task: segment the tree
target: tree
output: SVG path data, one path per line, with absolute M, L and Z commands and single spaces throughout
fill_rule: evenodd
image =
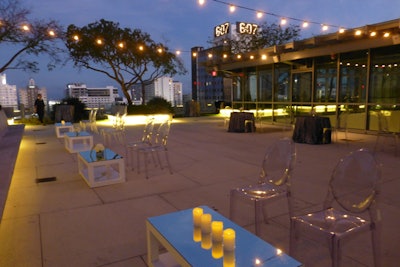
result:
M 0 62 L 0 74 L 8 69 L 16 69 L 35 72 L 39 71 L 38 62 L 32 60 L 29 56 L 33 55 L 37 56 L 41 54 L 46 54 L 50 56 L 50 61 L 47 66 L 49 70 L 53 69 L 61 60 L 58 53 L 63 50 L 53 44 L 62 36 L 62 27 L 54 20 L 45 21 L 39 20 L 29 20 L 30 10 L 21 7 L 19 0 L 0 0 L 0 48 L 8 51 L 7 58 L 2 58 Z
M 118 83 L 128 102 L 128 105 L 132 105 L 131 97 L 128 92 L 132 88 L 134 84 L 141 83 L 142 87 L 142 103 L 145 104 L 145 85 L 164 75 L 184 74 L 186 72 L 181 61 L 176 56 L 174 53 L 169 52 L 167 47 L 160 43 L 153 41 L 148 33 L 143 32 L 139 29 L 120 28 L 118 23 L 108 21 L 102 20 L 92 23 L 80 28 L 72 24 L 68 26 L 66 38 L 65 42 L 75 66 L 79 68 L 86 68 L 104 74 Z

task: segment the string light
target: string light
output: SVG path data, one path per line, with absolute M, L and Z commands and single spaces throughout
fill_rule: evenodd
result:
M 221 4 L 229 6 L 230 11 L 233 12 L 237 9 L 235 8 L 243 9 L 248 11 L 252 11 L 256 13 L 257 18 L 261 18 L 263 15 L 267 15 L 279 18 L 282 18 L 280 24 L 283 25 L 287 24 L 288 20 L 290 20 L 300 22 L 303 24 L 303 28 L 307 28 L 310 24 L 319 25 L 324 25 L 323 28 L 324 31 L 329 30 L 327 29 L 331 27 L 334 28 L 340 28 L 339 26 L 313 21 L 305 21 L 305 20 L 292 17 L 285 17 L 281 15 L 273 13 L 260 10 L 258 10 L 248 7 L 234 4 L 219 0 L 210 0 L 212 1 Z M 205 5 L 206 0 L 198 0 L 199 5 Z
M 30 27 L 26 24 L 25 24 L 21 26 L 21 29 L 24 31 L 30 31 Z

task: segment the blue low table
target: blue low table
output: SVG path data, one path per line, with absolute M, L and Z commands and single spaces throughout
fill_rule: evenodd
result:
M 67 132 L 72 132 L 74 129 L 74 127 L 72 123 L 70 122 L 67 122 L 63 123 L 55 123 L 55 130 L 57 138 L 63 138 L 66 131 Z
M 192 209 L 188 209 L 146 219 L 148 263 L 149 266 L 168 266 L 163 263 L 163 259 L 171 259 L 158 254 L 160 246 L 164 247 L 173 258 L 176 264 L 172 266 L 213 267 L 223 267 L 223 259 L 214 259 L 211 254 L 211 250 L 202 249 L 200 242 L 193 242 L 193 220 Z M 204 213 L 212 214 L 212 221 L 222 221 L 224 225 L 224 229 L 231 228 L 235 230 L 236 234 L 236 248 L 235 252 L 236 262 L 236 267 L 256 266 L 269 267 L 296 267 L 303 266 L 301 263 L 284 253 L 278 253 L 277 249 L 268 243 L 206 206 L 201 206 Z
M 87 151 L 92 149 L 93 147 L 93 136 L 89 133 L 85 131 L 80 131 L 82 132 L 68 132 L 64 133 L 64 144 L 67 151 L 71 153 L 74 153 L 82 151 Z
M 96 151 L 93 150 L 78 152 L 78 169 L 79 173 L 85 181 L 90 187 L 96 187 L 125 182 L 125 168 L 124 159 L 119 155 L 113 151 L 109 149 L 105 149 L 103 159 L 96 159 Z

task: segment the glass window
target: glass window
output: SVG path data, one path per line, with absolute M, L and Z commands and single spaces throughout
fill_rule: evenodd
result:
M 259 101 L 272 101 L 272 69 L 268 69 L 270 70 L 263 70 L 259 72 Z
M 233 100 L 236 101 L 241 101 L 242 96 L 241 91 L 241 81 L 242 81 L 241 77 L 237 76 L 234 76 L 232 80 L 232 86 Z
M 293 92 L 292 98 L 293 102 L 311 102 L 311 98 L 312 78 L 312 73 L 310 72 L 302 72 L 300 73 L 293 73 L 292 78 L 293 90 L 292 88 Z
M 289 101 L 290 97 L 290 89 L 289 85 L 290 77 L 290 66 L 285 64 L 276 64 L 275 67 L 274 72 L 275 76 L 274 91 L 274 100 L 277 101 L 281 102 L 285 102 Z
M 334 55 L 329 57 L 321 57 L 316 59 L 315 70 L 315 78 L 316 80 L 314 94 L 314 102 L 336 102 L 336 99 L 337 63 L 336 57 Z
M 369 101 L 373 103 L 386 104 L 391 104 L 400 103 L 400 45 L 395 45 L 397 46 L 385 47 L 373 50 L 372 49 L 371 58 L 371 69 L 370 88 Z
M 365 102 L 366 98 L 367 67 L 368 53 L 365 49 L 364 51 L 360 51 L 342 54 L 341 53 L 340 60 L 340 85 L 339 102 L 346 103 L 361 103 Z
M 248 82 L 249 94 L 247 98 L 246 96 L 246 101 L 257 101 L 257 77 L 255 72 L 250 72 L 248 75 Z

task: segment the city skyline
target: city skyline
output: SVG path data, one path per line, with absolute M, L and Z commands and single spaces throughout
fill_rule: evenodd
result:
M 307 0 L 300 3 L 285 2 L 274 0 L 263 3 L 257 0 L 239 1 L 228 1 L 233 4 L 252 9 L 239 8 L 233 13 L 229 13 L 228 6 L 218 1 L 206 0 L 204 6 L 199 6 L 198 1 L 176 0 L 154 0 L 152 4 L 142 0 L 133 2 L 122 0 L 112 2 L 106 1 L 79 1 L 72 0 L 67 3 L 60 1 L 43 0 L 39 2 L 31 0 L 21 0 L 21 5 L 31 10 L 30 18 L 37 19 L 55 19 L 66 28 L 70 24 L 81 26 L 103 19 L 120 23 L 121 27 L 137 28 L 149 33 L 154 40 L 166 43 L 171 51 L 180 50 L 182 59 L 189 75 L 173 77 L 174 79 L 183 83 L 184 92 L 189 93 L 191 88 L 190 73 L 190 48 L 197 46 L 208 47 L 213 34 L 213 28 L 220 23 L 242 21 L 260 23 L 266 21 L 270 23 L 279 23 L 279 17 L 293 18 L 341 26 L 347 29 L 399 18 L 400 2 L 392 0 L 384 0 L 379 2 L 370 0 L 364 1 L 319 1 L 317 6 L 313 0 Z M 39 73 L 29 73 L 13 70 L 6 71 L 8 84 L 16 85 L 18 89 L 27 86 L 30 78 L 34 79 L 39 87 L 44 87 L 48 90 L 49 98 L 62 98 L 66 84 L 74 82 L 82 82 L 92 87 L 99 86 L 114 86 L 119 87 L 113 80 L 92 71 L 74 69 L 71 62 L 50 72 L 46 68 L 46 58 L 42 56 L 37 59 L 41 64 Z M 317 27 L 302 30 L 302 39 L 324 33 Z M 260 19 L 256 18 L 255 14 L 250 10 L 261 10 L 278 16 L 266 15 Z M 289 23 L 299 25 L 299 21 L 289 20 Z M 3 54 L 7 51 L 0 51 L 0 58 Z M 335 32 L 334 28 L 326 32 Z

